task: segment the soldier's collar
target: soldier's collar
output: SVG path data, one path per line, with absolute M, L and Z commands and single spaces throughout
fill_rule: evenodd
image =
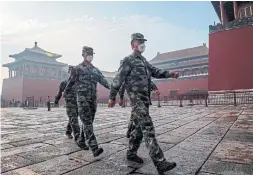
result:
M 146 60 L 144 56 L 140 55 L 137 55 L 134 51 L 132 54 L 135 58 L 139 58 L 143 60 Z
M 92 63 L 87 64 L 84 60 L 81 64 L 84 66 L 90 67 L 94 67 Z

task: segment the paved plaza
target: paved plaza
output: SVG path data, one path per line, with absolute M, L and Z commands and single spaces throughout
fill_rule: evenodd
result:
M 138 153 L 144 160 L 144 164 L 141 168 L 127 167 L 125 157 L 128 143 L 128 139 L 125 136 L 131 108 L 124 108 L 116 107 L 112 109 L 105 107 L 98 107 L 98 111 L 94 123 L 94 128 L 99 144 L 104 148 L 104 152 L 101 156 L 94 158 L 91 152 L 82 150 L 75 145 L 74 141 L 69 139 L 64 135 L 67 122 L 67 117 L 64 108 L 54 108 L 49 113 L 46 108 L 41 108 L 33 110 L 26 110 L 18 108 L 1 109 L 1 175 L 58 175 L 62 174 L 69 175 L 125 175 L 130 174 L 139 175 L 143 174 L 150 175 L 154 175 L 158 174 L 149 157 L 144 142 L 141 146 Z M 212 106 L 174 107 L 164 106 L 160 108 L 152 106 L 150 112 L 155 126 L 157 139 L 168 161 L 174 161 L 178 164 L 177 168 L 166 174 L 175 175 L 253 175 L 253 105 L 237 106 Z

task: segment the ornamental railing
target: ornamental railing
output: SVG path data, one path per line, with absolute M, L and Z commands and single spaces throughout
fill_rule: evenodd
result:
M 160 96 L 156 96 L 153 98 L 151 100 L 153 106 L 161 107 L 162 106 L 177 106 L 181 107 L 186 106 L 191 106 L 200 105 L 204 106 L 227 105 L 231 105 L 235 106 L 245 104 L 253 104 L 253 90 L 243 91 L 233 91 L 211 92 L 198 92 L 188 93 L 176 95 Z M 107 107 L 108 105 L 108 99 L 99 99 L 97 100 L 98 106 L 103 106 Z M 131 104 L 130 100 L 128 98 L 124 98 L 124 100 L 123 107 L 130 106 Z M 117 101 L 118 103 L 118 98 Z
M 239 19 L 229 22 L 225 24 L 221 24 L 219 23 L 215 25 L 210 25 L 209 28 L 209 33 L 215 33 L 221 31 L 232 30 L 230 29 L 245 27 L 253 25 L 253 16 L 249 17 L 247 17 L 245 18 Z
M 195 92 L 175 95 L 161 96 L 159 96 L 155 95 L 151 100 L 153 106 L 161 107 L 162 106 L 177 106 L 181 107 L 186 106 L 191 106 L 200 105 L 204 106 L 225 105 L 231 105 L 235 106 L 245 104 L 253 104 L 253 90 L 235 90 L 237 91 L 233 91 L 211 92 Z M 30 108 L 45 107 L 46 102 L 41 102 L 45 105 L 41 106 L 40 107 L 40 102 L 34 100 L 34 96 L 30 96 L 32 97 L 27 97 L 25 101 L 23 102 L 22 107 L 26 108 Z M 97 101 L 97 105 L 100 106 L 107 107 L 108 105 L 108 98 L 98 98 Z M 123 105 L 122 107 L 126 107 L 131 105 L 131 103 L 129 99 L 128 98 L 124 98 Z M 2 100 L 2 102 L 1 107 L 11 107 Z M 53 102 L 51 102 L 51 106 L 54 107 Z M 119 99 L 117 98 L 116 102 L 118 103 Z

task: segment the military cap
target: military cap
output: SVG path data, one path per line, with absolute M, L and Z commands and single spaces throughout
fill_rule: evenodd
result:
M 83 46 L 82 51 L 82 53 L 86 52 L 96 54 L 93 52 L 93 48 L 88 46 Z
M 134 40 L 140 40 L 147 41 L 144 37 L 144 35 L 140 33 L 133 33 L 131 36 L 131 42 Z

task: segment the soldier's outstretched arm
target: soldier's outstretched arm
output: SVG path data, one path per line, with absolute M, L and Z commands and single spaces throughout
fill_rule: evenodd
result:
M 78 73 L 76 69 L 74 67 L 71 71 L 71 73 L 66 86 L 64 92 L 68 91 L 75 83 L 78 78 Z
M 155 83 L 151 81 L 150 84 L 151 89 L 150 87 L 151 91 L 158 90 L 158 89 Z
M 116 96 L 120 88 L 125 80 L 125 79 L 129 72 L 131 68 L 131 61 L 130 63 L 129 59 L 124 59 L 122 64 L 117 74 L 113 80 L 112 84 L 111 85 L 111 89 L 109 98 L 112 100 L 115 100 L 116 98 Z
M 120 99 L 123 100 L 125 92 L 125 83 L 123 83 L 120 88 L 118 94 L 119 92 Z
M 98 79 L 99 83 L 105 87 L 105 88 L 110 89 L 110 84 L 103 75 L 99 69 L 97 69 L 99 76 L 98 74 Z
M 62 94 L 66 86 L 66 82 L 64 81 L 63 80 L 60 84 L 58 93 L 57 94 L 55 98 L 55 103 L 57 104 L 61 98 L 62 96 Z
M 146 61 L 146 62 L 151 73 L 151 75 L 152 77 L 160 79 L 161 78 L 170 78 L 170 72 L 168 71 L 163 70 L 155 67 Z

